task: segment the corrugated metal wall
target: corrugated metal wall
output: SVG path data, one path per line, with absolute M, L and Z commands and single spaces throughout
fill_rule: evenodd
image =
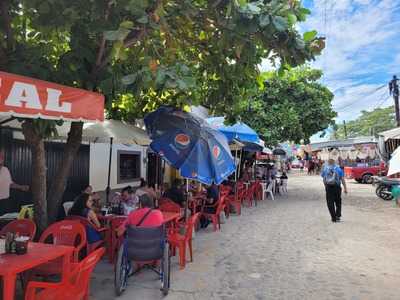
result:
M 4 149 L 5 153 L 5 164 L 9 169 L 15 182 L 19 184 L 26 184 L 30 185 L 32 174 L 31 162 L 32 160 L 30 148 L 24 141 L 13 139 L 11 130 L 0 129 L 0 149 Z M 77 156 L 74 161 L 70 175 L 68 179 L 67 188 L 63 198 L 66 200 L 72 199 L 89 184 L 89 145 L 82 145 Z M 51 184 L 51 180 L 55 177 L 59 165 L 62 159 L 64 144 L 61 143 L 47 142 L 46 147 L 47 170 L 48 188 Z M 12 190 L 11 194 L 11 198 L 14 203 L 14 207 L 17 208 L 21 205 L 31 203 L 31 194 Z

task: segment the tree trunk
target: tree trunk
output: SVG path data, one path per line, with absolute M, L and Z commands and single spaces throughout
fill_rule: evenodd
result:
M 68 178 L 72 165 L 74 158 L 78 151 L 82 141 L 82 135 L 83 123 L 79 122 L 72 122 L 71 125 L 70 131 L 68 135 L 67 143 L 65 144 L 62 162 L 58 167 L 58 171 L 55 176 L 50 187 L 48 199 L 47 201 L 48 209 L 49 222 L 51 223 L 57 221 L 58 210 L 62 202 L 63 195 L 65 191 Z
M 42 136 L 36 132 L 36 131 L 31 120 L 27 120 L 22 124 L 22 128 L 25 140 L 31 149 L 32 155 L 32 174 L 31 189 L 34 206 L 34 218 L 40 234 L 48 226 L 47 211 L 47 203 L 46 199 L 47 185 L 46 181 L 47 179 L 47 168 L 46 164 L 44 140 Z

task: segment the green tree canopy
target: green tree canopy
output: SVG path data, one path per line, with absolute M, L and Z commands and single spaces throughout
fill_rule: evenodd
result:
M 245 104 L 243 107 L 242 119 L 254 129 L 261 134 L 267 144 L 273 146 L 279 142 L 292 141 L 297 143 L 302 140 L 307 142 L 312 135 L 326 128 L 334 122 L 335 113 L 332 108 L 332 103 L 333 95 L 325 86 L 318 82 L 322 75 L 321 71 L 306 67 L 293 69 L 280 74 L 277 72 L 267 72 L 258 79 L 262 87 L 261 93 Z
M 139 117 L 163 104 L 170 104 L 182 107 L 187 104 L 203 104 L 213 112 L 226 115 L 231 119 L 237 117 L 242 99 L 247 97 L 256 87 L 255 78 L 259 75 L 258 67 L 263 57 L 279 61 L 282 67 L 300 65 L 312 59 L 324 49 L 324 40 L 313 31 L 299 34 L 296 24 L 305 20 L 310 11 L 304 8 L 299 0 L 135 0 L 1 0 L 0 5 L 0 69 L 10 72 L 34 77 L 76 87 L 100 92 L 105 95 L 108 118 L 131 119 Z M 73 122 L 65 150 L 65 158 L 58 174 L 49 190 L 48 206 L 46 202 L 44 139 L 54 126 L 55 122 L 39 120 L 35 122 L 24 120 L 23 132 L 33 151 L 34 169 L 34 181 L 33 194 L 36 216 L 39 227 L 44 228 L 47 222 L 45 212 L 48 208 L 49 216 L 54 216 L 65 188 L 72 161 L 81 141 L 82 124 Z
M 380 132 L 391 129 L 396 127 L 394 108 L 393 106 L 383 108 L 376 108 L 371 111 L 361 111 L 361 114 L 357 119 L 346 122 L 347 136 L 349 138 L 353 137 L 362 136 L 376 135 Z M 345 138 L 345 132 L 343 124 L 337 124 L 337 129 L 336 134 L 338 138 Z

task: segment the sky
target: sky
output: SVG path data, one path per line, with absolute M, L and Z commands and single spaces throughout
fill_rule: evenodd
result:
M 322 81 L 334 93 L 333 108 L 338 114 L 337 123 L 354 119 L 360 115 L 361 110 L 371 110 L 377 107 L 384 107 L 392 105 L 393 101 L 388 92 L 387 84 L 394 74 L 400 75 L 400 0 L 304 0 L 303 5 L 311 10 L 312 14 L 308 18 L 306 22 L 299 25 L 302 32 L 315 29 L 320 35 L 326 37 L 326 47 L 323 52 L 311 66 L 324 70 Z M 262 68 L 268 68 L 267 64 L 263 64 Z M 318 140 L 314 136 L 313 140 Z

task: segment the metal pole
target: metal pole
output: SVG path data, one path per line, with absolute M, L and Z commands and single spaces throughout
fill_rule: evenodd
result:
M 345 120 L 343 120 L 343 124 L 344 128 L 345 139 L 347 139 L 348 135 L 347 137 L 347 129 Z
M 236 148 L 235 153 L 235 182 L 237 181 L 237 177 L 238 173 L 237 175 L 238 170 L 237 159 L 237 154 L 238 150 Z
M 242 154 L 243 150 L 241 148 L 240 153 L 239 160 L 238 175 L 240 176 L 238 176 L 240 179 L 241 171 L 241 166 Z
M 106 204 L 109 204 L 110 185 L 111 168 L 112 160 L 112 155 L 113 141 L 113 137 L 111 137 L 110 140 L 110 144 L 109 159 L 108 172 L 108 176 L 106 192 Z
M 188 203 L 189 199 L 189 183 L 187 177 L 186 180 L 186 199 L 184 215 L 184 219 L 187 220 Z
M 398 80 L 395 74 L 392 79 L 389 83 L 389 91 L 391 95 L 393 95 L 395 107 L 396 122 L 398 127 L 400 126 L 400 120 L 399 101 L 399 91 L 398 82 L 399 78 Z

